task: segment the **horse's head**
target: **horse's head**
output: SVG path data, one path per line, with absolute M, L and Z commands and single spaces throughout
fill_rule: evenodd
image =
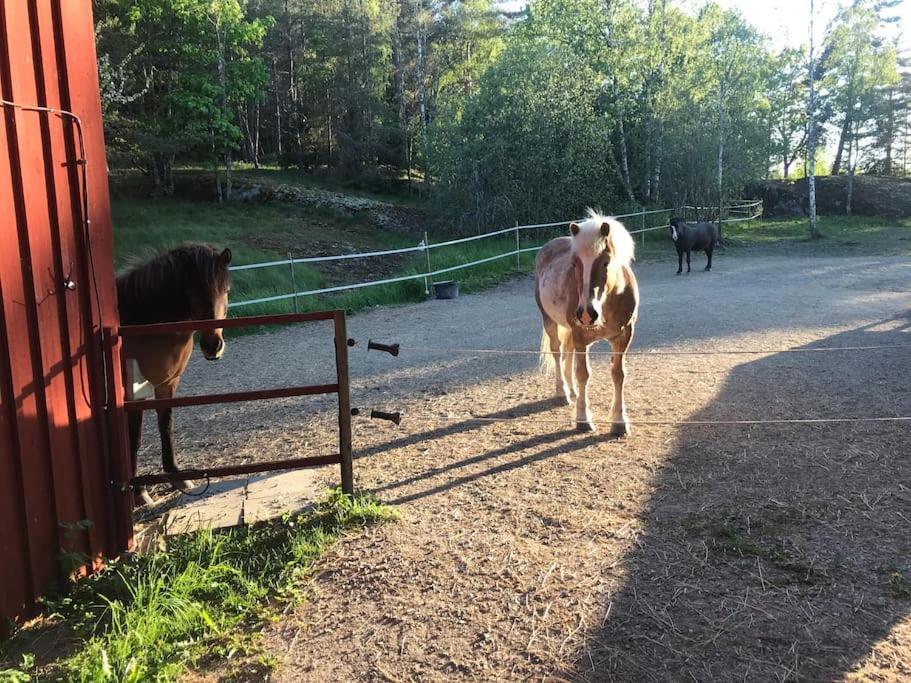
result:
M 675 217 L 671 219 L 669 227 L 670 236 L 674 242 L 677 242 L 683 231 L 685 226 L 685 222 L 680 217 Z
M 220 250 L 207 246 L 196 247 L 194 270 L 189 283 L 189 297 L 191 318 L 197 320 L 221 320 L 227 316 L 230 283 L 228 267 L 231 261 L 232 255 L 229 249 Z M 200 347 L 207 360 L 219 360 L 226 349 L 222 328 L 200 331 Z
M 594 327 L 601 322 L 603 305 L 609 292 L 623 290 L 623 278 L 618 276 L 623 266 L 631 264 L 634 252 L 634 245 L 631 237 L 622 224 L 617 220 L 589 210 L 588 218 L 578 223 L 570 223 L 570 231 L 573 241 L 573 266 L 578 295 L 575 316 L 578 323 L 586 327 Z

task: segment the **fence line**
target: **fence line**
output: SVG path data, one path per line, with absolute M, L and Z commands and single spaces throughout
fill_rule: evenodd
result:
M 903 423 L 911 423 L 911 416 L 874 416 L 868 417 L 799 418 L 678 420 L 629 420 L 630 427 L 727 426 L 813 425 L 836 424 Z M 417 418 L 418 423 L 445 425 L 455 425 L 467 422 L 473 422 L 486 424 L 507 423 L 529 423 L 567 426 L 579 422 L 568 419 L 544 418 L 537 416 L 505 417 L 488 417 L 468 415 L 433 415 L 417 413 L 403 412 L 402 416 L 406 418 Z
M 292 292 L 230 303 L 231 309 L 247 306 L 291 299 L 295 301 L 300 297 L 332 293 L 422 279 L 426 281 L 436 276 L 514 256 L 518 260 L 521 254 L 539 251 L 542 245 L 520 248 L 520 232 L 534 229 L 560 227 L 573 221 L 553 222 L 515 226 L 478 235 L 431 244 L 426 237 L 417 246 L 378 251 L 322 256 L 296 258 L 289 255 L 289 259 L 233 266 L 229 269 L 234 272 L 272 267 L 288 267 L 291 272 Z M 427 271 L 413 274 L 358 283 L 302 291 L 298 291 L 293 274 L 293 266 L 300 264 L 327 262 L 387 256 L 424 251 L 427 255 Z M 516 248 L 504 253 L 449 267 L 433 270 L 430 261 L 430 252 L 435 249 L 501 236 L 514 233 L 516 240 Z M 762 213 L 755 210 L 763 205 L 761 200 L 745 202 L 741 201 L 724 207 L 728 211 L 752 208 L 754 213 L 747 217 L 725 219 L 725 223 L 757 219 Z M 646 216 L 673 213 L 675 209 L 657 209 L 616 215 L 615 218 L 625 218 L 642 217 L 644 225 Z M 644 233 L 667 228 L 665 224 L 628 231 L 634 235 Z M 683 209 L 699 210 L 706 207 L 687 207 Z
M 560 352 L 564 354 L 598 356 L 626 355 L 631 356 L 695 356 L 718 355 L 757 355 L 795 353 L 822 353 L 890 350 L 899 349 L 911 349 L 911 344 L 898 343 L 896 344 L 813 347 L 786 347 L 763 349 L 660 350 L 606 351 L 597 350 Z M 431 347 L 400 345 L 398 350 L 419 353 L 441 354 L 494 355 L 530 355 L 537 356 L 541 354 L 541 350 L 523 349 L 493 349 L 462 347 L 447 347 L 435 346 Z

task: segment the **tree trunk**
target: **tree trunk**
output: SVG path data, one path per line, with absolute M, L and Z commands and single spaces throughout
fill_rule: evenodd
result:
M 392 33 L 392 61 L 399 133 L 401 147 L 400 151 L 402 162 L 406 166 L 408 162 L 408 136 L 405 91 L 405 60 L 403 52 L 402 37 L 406 31 L 404 16 L 404 4 L 400 3 L 396 26 Z
M 852 210 L 854 183 L 854 179 L 859 152 L 857 140 L 859 131 L 857 130 L 857 126 L 852 126 L 853 130 L 848 143 L 848 171 L 846 205 L 846 215 L 852 215 Z
M 212 146 L 213 158 L 213 165 L 217 200 L 220 205 L 224 202 L 224 197 L 221 179 L 219 173 L 219 157 L 217 151 L 215 136 L 213 130 L 213 142 Z
M 886 156 L 885 157 L 883 173 L 887 176 L 893 176 L 893 150 L 895 135 L 895 115 L 894 88 L 890 88 L 888 102 L 888 115 L 886 127 L 886 136 L 884 142 Z
M 789 141 L 785 136 L 784 141 L 784 148 L 782 157 L 783 167 L 783 179 L 788 181 L 789 175 L 789 170 L 791 163 L 789 144 L 788 145 Z
M 331 97 L 331 89 L 327 83 L 326 96 L 326 117 L 327 121 L 326 128 L 327 155 L 326 162 L 327 169 L 331 168 L 332 156 L 332 130 Z
M 624 175 L 621 164 L 618 162 L 612 144 L 609 151 L 611 164 L 617 177 L 626 193 L 628 198 L 631 203 L 636 203 L 636 200 L 634 192 L 629 182 L 628 176 Z
M 815 0 L 810 0 L 810 33 L 808 74 L 809 72 L 809 93 L 807 110 L 808 116 L 807 162 L 808 170 L 808 193 L 810 217 L 810 234 L 812 239 L 817 239 L 821 236 L 817 227 L 815 168 L 816 162 L 815 75 L 814 31 L 813 20 L 815 9 Z
M 831 173 L 833 175 L 837 175 L 840 173 L 845 144 L 849 136 L 849 131 L 851 123 L 850 114 L 846 112 L 845 117 L 839 138 L 839 142 L 834 162 L 832 166 Z
M 260 104 L 257 100 L 255 107 L 254 136 L 253 145 L 254 155 L 253 162 L 256 169 L 260 167 L 259 163 L 261 131 L 260 120 Z
M 430 175 L 429 152 L 428 125 L 426 103 L 426 82 L 425 62 L 426 38 L 423 26 L 423 19 L 419 14 L 418 18 L 417 41 L 418 56 L 417 65 L 418 91 L 420 120 L 424 161 L 424 182 L 425 188 L 430 189 Z
M 275 127 L 276 153 L 279 157 L 283 154 L 281 115 L 281 99 L 279 87 L 279 83 L 277 63 L 277 59 L 273 59 L 273 77 L 275 101 Z
M 221 91 L 221 102 L 222 112 L 226 121 L 229 117 L 229 110 L 227 92 L 226 62 L 225 55 L 224 40 L 218 20 L 216 18 L 216 31 L 218 54 L 218 62 L 217 64 L 219 83 Z M 227 202 L 231 200 L 232 186 L 232 176 L 233 164 L 232 151 L 229 143 L 224 140 L 224 153 L 226 176 L 224 198 Z M 219 183 L 219 194 L 221 193 Z
M 718 228 L 719 240 L 723 241 L 722 233 L 724 200 L 723 191 L 723 177 L 725 145 L 724 116 L 724 93 L 722 84 L 719 81 L 718 90 L 718 145 L 717 168 L 717 187 L 718 209 Z

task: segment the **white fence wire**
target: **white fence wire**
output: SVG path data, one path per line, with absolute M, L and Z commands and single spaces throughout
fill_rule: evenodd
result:
M 284 294 L 230 302 L 230 309 L 288 300 L 296 300 L 302 297 L 327 294 L 416 280 L 425 280 L 425 288 L 429 293 L 429 283 L 437 276 L 511 257 L 516 257 L 516 269 L 520 266 L 519 258 L 521 254 L 536 252 L 544 245 L 521 247 L 521 233 L 529 230 L 567 226 L 572 220 L 547 223 L 520 225 L 468 237 L 433 243 L 426 237 L 417 246 L 378 251 L 298 258 L 289 255 L 288 259 L 233 266 L 229 269 L 234 272 L 274 267 L 289 268 L 292 291 Z M 417 252 L 427 253 L 427 266 L 425 272 L 343 285 L 298 291 L 294 277 L 294 265 L 382 257 Z M 510 235 L 515 235 L 515 248 L 499 254 L 444 268 L 432 269 L 430 255 L 432 250 L 485 239 Z M 724 208 L 730 217 L 722 218 L 722 223 L 731 223 L 758 219 L 762 213 L 762 201 L 736 200 Z M 645 227 L 646 216 L 674 213 L 674 209 L 657 209 L 646 211 L 614 215 L 615 218 L 627 219 L 640 217 Z M 667 229 L 667 224 L 630 230 L 630 234 L 642 234 L 644 243 L 645 233 L 657 230 Z M 698 212 L 718 208 L 685 206 L 684 209 Z

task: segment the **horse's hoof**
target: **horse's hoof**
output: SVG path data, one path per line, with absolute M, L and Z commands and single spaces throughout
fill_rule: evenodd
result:
M 710 272 L 711 270 L 711 268 L 710 267 L 706 267 L 704 270 L 707 272 Z
M 681 269 L 680 271 L 679 269 L 676 273 L 676 275 L 681 275 L 682 273 Z
M 576 423 L 576 431 L 582 433 L 590 433 L 596 431 L 595 426 L 592 422 L 588 421 L 580 421 Z
M 144 488 L 134 492 L 134 505 L 137 509 L 145 506 L 154 504 L 154 500 L 145 488 Z
M 182 480 L 180 481 L 174 481 L 173 486 L 177 489 L 185 493 L 191 491 L 197 487 L 196 481 L 192 480 Z
M 631 431 L 629 424 L 625 422 L 618 422 L 612 424 L 612 428 L 610 434 L 614 437 L 623 437 L 629 435 Z

